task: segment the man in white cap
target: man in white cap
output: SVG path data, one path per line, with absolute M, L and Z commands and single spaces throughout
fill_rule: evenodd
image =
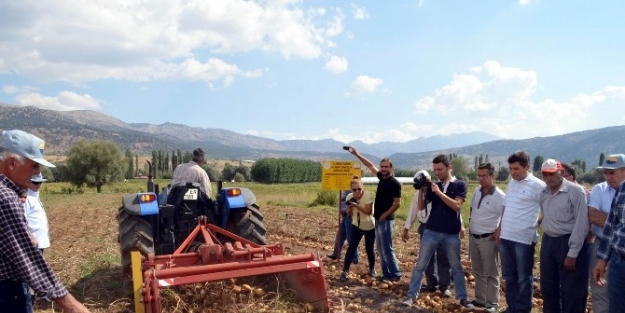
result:
M 51 167 L 55 166 L 43 158 L 44 141 L 33 135 L 20 130 L 4 130 L 0 144 L 0 312 L 25 313 L 29 312 L 23 285 L 28 284 L 41 297 L 49 298 L 67 312 L 90 312 L 87 308 L 74 298 L 57 278 L 39 250 L 32 244 L 24 216 L 24 208 L 18 197 L 28 187 L 33 175 L 40 174 L 40 165 Z
M 41 251 L 50 247 L 48 219 L 42 203 L 39 197 L 39 191 L 43 182 L 48 181 L 40 174 L 36 174 L 31 179 L 28 188 L 28 195 L 24 205 L 28 228 L 36 240 L 38 247 Z
M 625 154 L 612 154 L 607 157 L 604 164 L 598 168 L 602 171 L 606 181 L 594 186 L 591 192 L 589 202 L 589 217 L 593 233 L 597 236 L 591 248 L 591 270 L 593 270 L 591 280 L 591 289 L 593 301 L 593 312 L 603 313 L 612 312 L 621 312 L 625 306 L 625 302 L 622 293 L 625 280 L 625 227 L 623 220 L 625 205 Z
M 541 225 L 543 232 L 540 254 L 540 286 L 543 299 L 543 313 L 557 313 L 561 312 L 580 313 L 586 312 L 586 306 L 588 290 L 589 263 L 588 244 L 585 240 L 589 232 L 588 210 L 585 190 L 580 186 L 563 178 L 564 169 L 559 161 L 552 159 L 547 159 L 541 167 L 543 179 L 547 186 L 540 193 L 540 206 L 543 216 Z

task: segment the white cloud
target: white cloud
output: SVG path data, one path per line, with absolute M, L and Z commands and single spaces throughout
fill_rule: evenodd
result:
M 38 90 L 36 87 L 28 86 L 5 85 L 3 85 L 2 90 L 3 92 L 9 94 L 16 94 L 28 92 L 33 92 Z
M 526 138 L 536 136 L 551 136 L 579 130 L 579 125 L 587 125 L 592 128 L 623 124 L 625 117 L 621 104 L 625 99 L 625 86 L 607 86 L 590 94 L 578 94 L 565 101 L 559 101 L 552 99 L 535 99 L 538 82 L 537 75 L 534 71 L 502 66 L 497 61 L 487 61 L 481 66 L 468 69 L 471 74 L 455 74 L 448 84 L 437 89 L 433 94 L 424 97 L 415 103 L 415 111 L 418 117 L 428 120 L 443 116 L 447 123 L 438 123 L 434 134 L 442 135 L 474 131 L 484 131 L 507 138 Z M 607 115 L 603 112 L 615 112 Z
M 332 56 L 326 61 L 325 68 L 329 71 L 335 73 L 342 73 L 347 71 L 348 69 L 348 60 L 344 57 Z
M 383 84 L 383 80 L 379 78 L 370 77 L 365 75 L 360 75 L 353 81 L 351 85 L 353 93 L 358 94 L 369 93 L 373 92 L 377 90 L 379 86 Z
M 341 10 L 337 9 L 336 11 L 337 13 L 332 20 L 328 24 L 327 29 L 326 27 L 325 33 L 327 37 L 335 37 L 343 33 L 344 29 L 343 22 L 345 17 Z
M 22 93 L 15 97 L 15 104 L 22 106 L 33 106 L 44 109 L 64 111 L 79 110 L 99 110 L 100 106 L 99 101 L 88 94 L 79 95 L 73 92 L 64 91 L 53 97 L 42 95 L 38 93 Z
M 353 19 L 358 20 L 362 20 L 369 19 L 370 17 L 369 13 L 367 12 L 366 8 L 362 7 L 359 7 L 355 4 L 354 3 L 350 3 L 352 10 Z
M 257 51 L 265 53 L 277 53 L 286 58 L 314 59 L 323 56 L 327 49 L 337 45 L 328 38 L 342 34 L 344 16 L 340 9 L 331 10 L 332 14 L 327 14 L 325 8 L 302 9 L 303 5 L 299 0 L 254 1 L 240 0 L 185 1 L 181 0 L 133 1 L 68 1 L 44 2 L 33 0 L 15 2 L 0 1 L 0 21 L 4 21 L 0 30 L 0 74 L 11 73 L 42 81 L 65 81 L 79 84 L 88 81 L 107 79 L 138 81 L 170 79 L 171 75 L 188 74 L 187 79 L 230 81 L 250 71 L 258 73 L 255 69 L 238 69 L 237 64 L 229 64 L 219 56 Z M 215 60 L 221 60 L 221 66 L 216 66 Z M 235 68 L 238 74 L 229 73 Z
M 531 0 L 518 0 L 518 4 L 522 6 L 528 5 L 529 4 L 533 1 Z

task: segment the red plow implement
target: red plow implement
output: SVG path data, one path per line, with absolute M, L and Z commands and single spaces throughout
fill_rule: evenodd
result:
M 311 305 L 319 312 L 329 312 L 329 305 L 325 275 L 322 263 L 314 253 L 298 255 L 285 255 L 283 247 L 280 243 L 268 245 L 259 245 L 211 224 L 204 219 L 200 219 L 199 223 L 192 232 L 173 254 L 156 256 L 152 253 L 142 257 L 138 252 L 133 252 L 132 263 L 133 286 L 136 312 L 160 313 L 162 309 L 160 290 L 167 287 L 245 277 L 278 274 L 286 279 L 287 284 L 299 297 L 302 301 Z

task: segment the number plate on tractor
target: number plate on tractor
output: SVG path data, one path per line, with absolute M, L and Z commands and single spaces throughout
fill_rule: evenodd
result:
M 188 189 L 184 196 L 184 200 L 197 200 L 198 198 L 198 189 Z

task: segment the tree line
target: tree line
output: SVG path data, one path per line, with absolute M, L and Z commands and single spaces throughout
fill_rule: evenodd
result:
M 66 163 L 50 169 L 43 169 L 45 175 L 51 179 L 58 181 L 67 181 L 79 187 L 84 186 L 95 187 L 99 193 L 103 185 L 109 183 L 148 174 L 148 168 L 139 169 L 139 157 L 127 149 L 123 155 L 115 143 L 109 141 L 95 140 L 83 140 L 72 146 L 68 154 Z M 240 182 L 247 181 L 253 181 L 261 183 L 288 183 L 321 182 L 321 163 L 316 161 L 282 158 L 264 158 L 257 160 L 250 168 L 239 161 L 238 165 L 227 163 L 220 172 L 206 164 L 201 165 L 213 182 L 219 180 Z M 191 161 L 193 152 L 178 149 L 171 151 L 153 150 L 151 156 L 151 162 L 154 168 L 153 177 L 158 178 L 170 179 L 176 166 Z M 473 157 L 474 163 L 471 169 L 467 158 L 454 154 L 449 154 L 455 177 L 467 180 L 477 180 L 477 170 L 478 165 L 489 161 L 489 156 L 481 154 Z M 570 164 L 574 167 L 578 181 L 583 183 L 594 184 L 602 180 L 602 174 L 592 167 L 589 171 L 584 160 L 573 160 Z M 505 181 L 509 179 L 509 172 L 507 164 L 499 164 L 496 175 L 497 181 Z M 395 176 L 402 177 L 412 177 L 418 169 L 405 169 L 395 168 Z M 532 170 L 538 175 L 545 158 L 539 155 L 534 157 Z M 606 155 L 602 152 L 599 158 L 599 167 L 603 164 Z

